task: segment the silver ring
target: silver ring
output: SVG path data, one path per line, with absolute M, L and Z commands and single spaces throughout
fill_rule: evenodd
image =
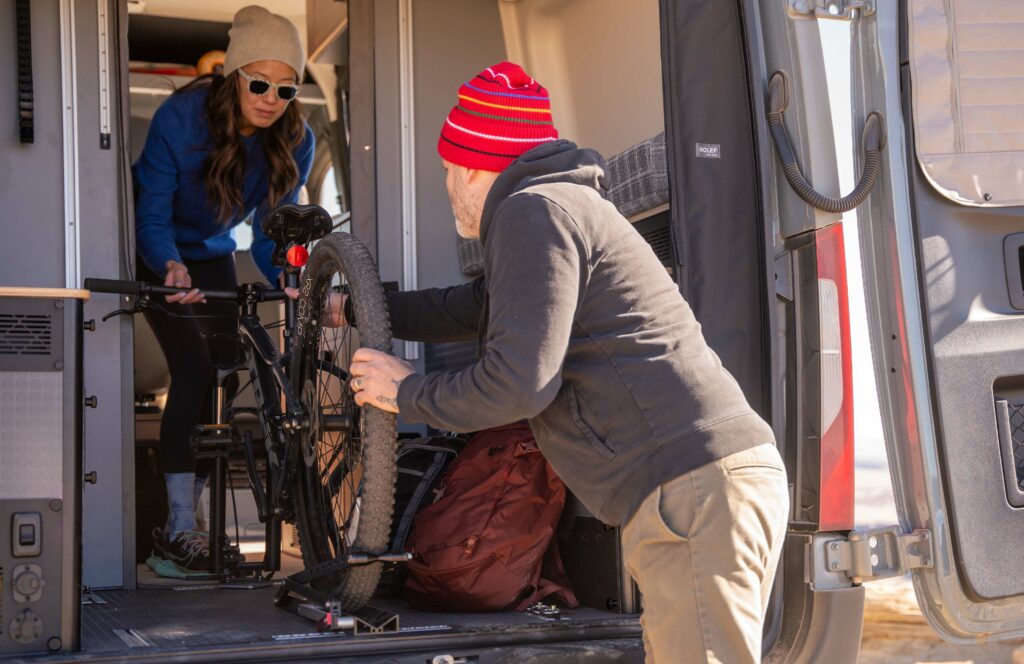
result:
M 363 389 L 362 385 L 362 381 L 360 377 L 355 377 L 352 382 L 352 386 L 355 391 L 360 391 Z

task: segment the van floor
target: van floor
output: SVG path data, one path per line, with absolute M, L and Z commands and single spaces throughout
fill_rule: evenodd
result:
M 542 634 L 550 632 L 558 641 L 581 639 L 584 628 L 592 638 L 594 628 L 608 627 L 614 632 L 639 630 L 636 616 L 584 608 L 562 612 L 558 619 L 526 612 L 472 613 L 441 613 L 415 610 L 402 600 L 375 598 L 369 606 L 399 614 L 399 634 L 362 635 L 354 636 L 349 632 L 326 634 L 318 633 L 312 621 L 273 606 L 273 598 L 279 587 L 242 588 L 205 585 L 170 585 L 161 589 L 115 590 L 94 590 L 84 598 L 81 616 L 81 653 L 86 659 L 127 658 L 131 660 L 205 651 L 211 656 L 226 646 L 264 647 L 333 644 L 335 653 L 347 641 L 357 650 L 370 639 L 379 647 L 385 639 L 403 640 L 407 637 L 429 637 L 438 642 L 446 635 L 455 637 L 454 643 L 464 642 L 468 635 L 531 633 L 530 642 L 544 641 Z M 571 639 L 567 631 L 577 634 Z
M 123 650 L 127 647 L 139 653 L 148 648 L 176 648 L 263 642 L 282 642 L 313 638 L 388 638 L 384 636 L 355 637 L 343 635 L 325 636 L 317 633 L 312 621 L 272 606 L 276 587 L 249 590 L 235 589 L 186 588 L 176 590 L 94 591 L 82 610 L 82 650 L 86 652 L 106 652 Z M 512 611 L 497 613 L 442 613 L 417 611 L 401 601 L 375 599 L 370 606 L 400 614 L 400 633 L 458 632 L 550 624 L 555 619 Z M 621 620 L 624 616 L 581 607 L 562 616 L 561 621 L 589 623 L 608 619 Z

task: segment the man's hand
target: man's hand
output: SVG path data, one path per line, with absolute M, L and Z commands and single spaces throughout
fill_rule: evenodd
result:
M 187 288 L 191 287 L 191 279 L 186 265 L 173 260 L 168 260 L 165 266 L 166 270 L 164 285 L 174 287 L 183 288 Z M 169 303 L 191 304 L 198 302 L 206 303 L 204 295 L 199 289 L 192 289 L 191 291 L 165 296 L 165 300 Z
M 348 296 L 345 294 L 333 292 L 329 296 L 329 312 L 322 324 L 325 327 L 335 328 L 345 326 L 348 322 L 345 317 L 345 306 Z M 298 289 L 285 286 L 284 290 L 287 296 L 293 300 L 297 300 L 300 294 Z
M 387 412 L 398 413 L 397 395 L 399 386 L 406 377 L 414 373 L 412 366 L 407 362 L 391 355 L 367 348 L 361 348 L 355 352 L 349 371 L 352 378 L 350 385 L 354 393 L 357 405 L 361 406 L 369 404 Z

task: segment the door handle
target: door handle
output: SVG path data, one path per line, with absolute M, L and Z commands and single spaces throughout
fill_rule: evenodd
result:
M 788 104 L 788 80 L 784 72 L 776 71 L 770 78 L 768 86 L 768 106 L 767 119 L 773 142 L 779 155 L 787 181 L 800 198 L 816 209 L 832 213 L 842 213 L 854 209 L 865 200 L 877 181 L 881 168 L 881 152 L 885 144 L 882 115 L 877 111 L 870 113 L 865 121 L 861 144 L 864 154 L 864 165 L 860 178 L 853 190 L 846 197 L 838 198 L 820 194 L 806 179 L 800 169 L 792 143 L 784 122 L 784 112 Z

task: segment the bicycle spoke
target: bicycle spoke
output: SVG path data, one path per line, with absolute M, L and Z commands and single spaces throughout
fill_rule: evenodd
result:
M 314 383 L 315 402 L 319 416 L 355 413 L 352 428 L 346 431 L 319 431 L 320 440 L 315 441 L 315 466 L 321 489 L 317 495 L 334 558 L 344 555 L 354 539 L 354 531 L 358 529 L 361 467 L 362 463 L 361 432 L 364 423 L 361 411 L 356 405 L 348 384 L 349 378 L 348 368 L 352 354 L 357 347 L 356 336 L 352 327 L 331 328 L 320 325 L 311 379 Z M 334 272 L 330 281 L 318 295 L 320 321 L 330 320 L 330 294 L 338 292 L 347 292 L 347 282 L 340 270 Z

